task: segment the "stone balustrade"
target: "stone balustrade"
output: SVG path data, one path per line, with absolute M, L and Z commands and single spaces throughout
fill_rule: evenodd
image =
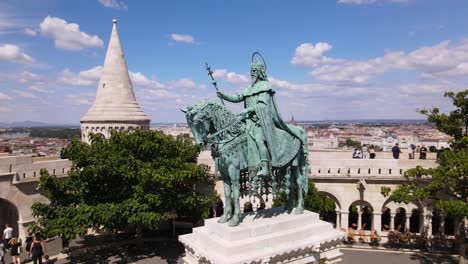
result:
M 419 165 L 425 168 L 432 168 L 437 166 L 436 160 L 405 160 L 383 159 L 345 159 L 341 160 L 337 159 L 330 160 L 316 159 L 310 159 L 310 163 L 311 177 L 367 177 L 393 177 L 397 176 L 401 177 L 404 176 L 404 172 L 409 169 L 414 168 Z

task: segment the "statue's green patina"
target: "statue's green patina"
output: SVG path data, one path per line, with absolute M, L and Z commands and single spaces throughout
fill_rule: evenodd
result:
M 245 108 L 238 117 L 222 105 L 205 99 L 196 105 L 185 110 L 187 121 L 192 130 L 196 143 L 202 146 L 208 143 L 212 143 L 212 155 L 223 178 L 225 191 L 225 211 L 218 222 L 224 223 L 231 219 L 230 226 L 238 226 L 240 213 L 239 200 L 241 189 L 248 190 L 249 196 L 256 196 L 284 191 L 289 195 L 288 209 L 293 209 L 295 181 L 298 187 L 298 199 L 294 213 L 303 213 L 303 196 L 307 193 L 308 183 L 308 157 L 307 138 L 303 129 L 299 127 L 285 124 L 278 110 L 274 96 L 275 92 L 267 79 L 265 62 L 253 61 L 251 71 L 252 84 L 241 93 L 234 95 L 229 95 L 216 91 L 219 97 L 230 102 L 244 102 Z M 241 173 L 248 173 L 248 178 L 241 188 Z M 234 213 L 231 207 L 231 190 L 234 198 Z

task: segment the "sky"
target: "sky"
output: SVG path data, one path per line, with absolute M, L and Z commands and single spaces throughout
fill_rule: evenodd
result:
M 279 109 L 284 119 L 310 120 L 383 119 L 425 119 L 416 110 L 425 108 L 438 107 L 444 111 L 451 110 L 451 102 L 443 97 L 444 91 L 460 91 L 468 88 L 468 0 L 311 0 L 297 1 L 267 0 L 132 1 L 128 0 L 0 0 L 0 122 L 37 121 L 58 124 L 79 124 L 80 119 L 93 103 L 114 19 L 118 20 L 117 27 L 137 99 L 143 110 L 153 122 L 185 122 L 184 115 L 178 110 L 206 98 L 218 99 L 205 68 L 205 62 L 209 62 L 221 90 L 226 93 L 240 92 L 250 84 L 249 72 L 252 52 L 259 51 L 265 59 L 268 77 L 276 92 Z M 241 104 L 227 104 L 234 111 L 241 111 Z

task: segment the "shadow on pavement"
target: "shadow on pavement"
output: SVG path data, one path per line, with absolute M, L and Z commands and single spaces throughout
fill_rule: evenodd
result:
M 449 255 L 438 255 L 427 253 L 413 253 L 410 258 L 413 260 L 417 260 L 421 264 L 457 264 L 459 259 Z

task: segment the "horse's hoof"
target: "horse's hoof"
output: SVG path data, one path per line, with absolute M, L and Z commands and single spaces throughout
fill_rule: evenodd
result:
M 228 226 L 233 227 L 238 226 L 239 224 L 239 219 L 235 217 L 229 222 Z
M 225 214 L 223 214 L 218 221 L 218 223 L 224 223 L 228 222 L 228 221 L 230 217 Z
M 300 214 L 304 213 L 304 209 L 302 208 L 295 208 L 293 211 L 294 214 Z

